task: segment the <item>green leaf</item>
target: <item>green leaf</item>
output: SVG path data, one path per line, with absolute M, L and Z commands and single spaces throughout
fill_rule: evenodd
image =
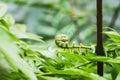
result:
M 43 75 L 49 75 L 53 76 L 57 75 L 60 76 L 64 75 L 65 76 L 69 76 L 69 78 L 72 78 L 72 76 L 77 76 L 80 78 L 78 79 L 87 80 L 106 80 L 106 79 L 99 76 L 95 74 L 86 72 L 82 70 L 78 69 L 67 69 L 63 70 L 57 70 L 51 73 L 46 73 L 44 74 L 43 72 Z
M 7 10 L 7 6 L 3 3 L 0 3 L 0 18 L 5 14 Z
M 109 49 L 114 50 L 114 49 L 119 47 L 117 43 L 109 43 L 111 42 L 107 43 L 108 44 L 104 47 L 107 49 Z
M 29 78 L 26 78 L 24 74 L 21 74 L 21 72 L 12 72 L 10 73 L 9 73 L 5 74 L 7 73 L 0 74 L 0 79 L 3 80 L 15 80 L 19 79 L 23 80 L 27 80 Z
M 3 25 L 4 25 L 8 28 L 14 25 L 15 23 L 15 21 L 12 15 L 8 14 L 7 14 L 3 16 L 1 21 Z
M 104 57 L 100 56 L 94 56 L 96 57 L 91 57 L 87 58 L 88 60 L 95 61 L 105 62 L 109 63 L 113 63 L 120 64 L 120 58 L 119 57 L 117 58 Z
M 120 43 L 120 34 L 114 31 L 109 31 L 105 32 L 102 33 L 106 34 L 109 38 L 110 36 L 110 39 L 117 43 Z
M 111 71 L 111 75 L 113 80 L 116 80 L 117 77 L 119 77 L 119 79 L 118 80 L 120 79 L 120 77 L 119 77 L 120 75 L 119 72 L 120 72 L 120 65 L 119 64 L 114 64 L 114 65 L 112 65 L 112 71 Z M 119 76 L 118 76 L 119 75 Z
M 21 39 L 30 39 L 34 40 L 41 41 L 43 42 L 41 38 L 43 38 L 39 36 L 28 32 L 24 32 L 26 31 L 26 26 L 22 24 L 16 24 L 15 26 L 11 27 L 10 28 L 10 32 L 16 36 L 17 37 Z
M 37 80 L 36 76 L 35 75 L 32 70 L 26 62 L 19 56 L 18 51 L 19 49 L 12 38 L 7 32 L 0 28 L 0 48 L 1 54 L 3 54 L 10 65 L 13 69 L 13 70 L 17 71 L 18 69 L 23 72 L 26 76 L 27 77 L 31 80 Z
M 120 71 L 116 78 L 115 80 L 120 80 Z
M 62 52 L 59 54 L 63 54 L 61 55 L 65 57 L 65 58 L 71 60 L 69 61 L 78 62 L 76 61 L 82 62 L 89 61 L 86 59 L 81 55 L 76 54 L 72 54 L 69 52 Z
M 42 76 L 40 74 L 39 79 L 40 80 L 64 80 L 66 79 L 55 77 Z

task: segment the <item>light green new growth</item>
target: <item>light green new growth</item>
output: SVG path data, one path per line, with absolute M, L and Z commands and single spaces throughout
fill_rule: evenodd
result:
M 87 50 L 92 48 L 88 46 L 84 46 L 81 42 L 80 45 L 76 45 L 75 42 L 72 42 L 72 46 L 71 46 L 68 44 L 69 40 L 68 36 L 64 34 L 60 34 L 55 37 L 55 42 L 58 47 L 65 49 L 70 49 L 70 50 L 72 53 L 75 47 L 80 55 L 81 53 L 81 49 L 82 47 L 85 51 L 86 54 L 87 52 Z

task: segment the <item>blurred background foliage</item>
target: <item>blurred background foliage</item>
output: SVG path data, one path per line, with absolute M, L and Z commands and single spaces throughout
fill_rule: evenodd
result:
M 81 42 L 87 45 L 89 45 L 96 42 L 96 0 L 2 0 L 4 3 L 5 1 L 8 6 L 8 12 L 12 14 L 15 19 L 16 23 L 21 23 L 26 24 L 28 28 L 27 30 L 33 33 L 35 33 L 41 36 L 42 36 L 44 41 L 49 41 L 51 44 L 51 41 L 53 41 L 55 36 L 58 34 L 67 34 L 69 37 L 71 41 L 76 41 L 76 43 L 80 43 Z M 103 0 L 103 22 L 104 27 L 111 27 L 115 29 L 120 32 L 120 26 L 119 28 L 120 22 L 120 16 L 117 15 L 119 15 L 120 7 L 120 0 L 115 0 L 117 1 L 111 0 Z M 115 13 L 116 15 L 116 16 L 114 15 Z
M 120 54 L 119 50 L 120 42 L 120 35 L 117 33 L 118 31 L 120 34 L 120 15 L 119 17 L 120 9 L 120 0 L 103 0 L 103 22 L 104 30 L 108 30 L 111 28 L 115 29 L 117 32 L 110 32 L 104 32 L 113 42 L 109 42 L 109 41 L 105 43 L 105 48 L 106 56 L 104 57 L 98 57 L 93 54 L 89 52 L 87 52 L 91 54 L 82 55 L 74 54 L 69 54 L 69 52 L 64 52 L 66 51 L 61 52 L 62 50 L 51 47 L 54 45 L 54 37 L 58 34 L 65 34 L 69 36 L 70 40 L 71 41 L 69 42 L 74 41 L 78 44 L 81 42 L 86 45 L 96 44 L 96 0 L 3 0 L 0 2 L 4 2 L 7 6 L 9 8 L 5 10 L 9 11 L 5 14 L 6 11 L 1 11 L 0 16 L 4 13 L 4 16 L 0 17 L 0 36 L 1 34 L 0 41 L 0 50 L 2 54 L 0 54 L 0 58 L 2 63 L 2 68 L 5 66 L 3 65 L 8 66 L 6 72 L 12 69 L 13 67 L 13 71 L 11 74 L 3 75 L 5 74 L 0 74 L 0 78 L 8 80 L 9 79 L 13 80 L 20 79 L 26 80 L 26 78 L 30 78 L 32 80 L 37 80 L 37 78 L 44 80 L 72 80 L 74 79 L 79 80 L 80 78 L 83 80 L 107 80 L 102 77 L 96 75 L 96 65 L 95 61 L 101 61 L 109 64 L 105 64 L 105 76 L 103 76 L 109 80 L 120 80 L 120 71 L 119 66 L 120 60 L 119 56 Z M 42 41 L 41 37 L 42 35 L 44 42 L 45 40 L 45 44 L 39 45 L 40 44 L 35 45 L 32 43 L 40 43 L 36 41 Z M 47 49 L 43 47 L 47 45 Z M 0 71 L 4 72 L 4 69 L 2 69 Z M 109 51 L 111 48 L 113 52 Z M 113 55 L 111 57 L 111 54 L 115 54 Z M 2 10 L 3 6 L 1 9 Z M 36 34 L 31 34 L 34 33 Z M 13 44 L 16 43 L 18 44 Z M 10 63 L 9 65 L 7 64 Z M 33 70 L 30 69 L 32 68 Z

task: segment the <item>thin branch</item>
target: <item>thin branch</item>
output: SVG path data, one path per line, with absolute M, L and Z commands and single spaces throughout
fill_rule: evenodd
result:
M 73 34 L 77 36 L 78 40 L 78 41 L 82 43 L 82 41 L 79 35 L 80 31 L 80 27 L 78 23 L 77 24 L 78 19 L 78 15 L 76 13 L 74 9 L 74 6 L 72 0 L 67 0 L 69 1 L 70 9 L 71 7 L 72 18 L 73 22 L 77 28 L 75 33 Z M 74 35 L 73 37 L 75 37 Z
M 112 27 L 110 28 L 114 27 L 116 21 L 119 15 L 120 11 L 120 0 L 119 0 L 119 4 L 118 5 L 114 11 L 111 21 L 109 25 L 109 27 Z

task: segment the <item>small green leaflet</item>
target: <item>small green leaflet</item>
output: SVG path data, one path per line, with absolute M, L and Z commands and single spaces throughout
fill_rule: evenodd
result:
M 111 40 L 112 40 L 116 43 L 120 43 L 120 34 L 114 31 L 107 31 L 102 33 L 106 34 Z

